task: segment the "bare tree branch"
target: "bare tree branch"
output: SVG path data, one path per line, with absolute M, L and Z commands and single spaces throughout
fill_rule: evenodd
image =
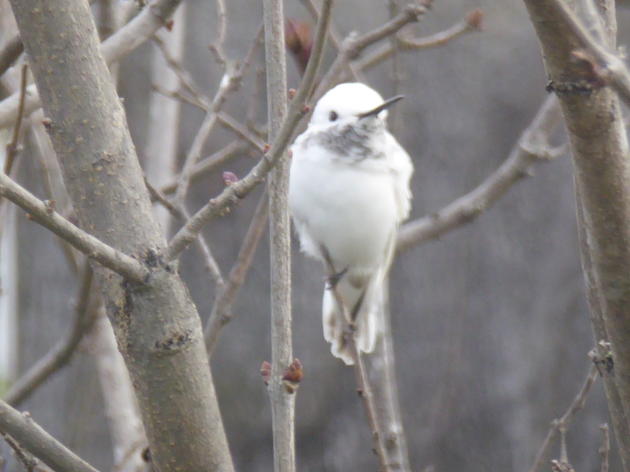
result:
M 193 241 L 203 226 L 215 217 L 223 213 L 227 208 L 246 196 L 252 189 L 262 181 L 286 149 L 300 120 L 310 110 L 306 105 L 322 57 L 325 34 L 329 19 L 330 1 L 328 0 L 322 8 L 322 15 L 317 27 L 312 54 L 299 89 L 291 102 L 287 115 L 277 136 L 269 150 L 244 178 L 231 184 L 219 195 L 211 200 L 191 217 L 188 221 L 171 240 L 165 254 L 166 260 L 173 260 Z
M 256 249 L 266 227 L 268 211 L 268 198 L 265 192 L 262 196 L 255 211 L 246 234 L 244 238 L 236 260 L 228 276 L 227 282 L 216 297 L 204 333 L 207 352 L 211 359 L 217 343 L 221 330 L 233 318 L 232 306 L 251 266 Z
M 379 471 L 384 472 L 388 472 L 392 470 L 389 463 L 389 459 L 387 455 L 384 436 L 382 427 L 379 423 L 378 412 L 370 384 L 369 378 L 362 355 L 357 346 L 356 339 L 356 327 L 354 322 L 351 318 L 346 304 L 341 295 L 332 281 L 338 274 L 334 266 L 330 260 L 326 258 L 325 262 L 327 273 L 330 280 L 326 289 L 331 291 L 336 302 L 342 313 L 342 317 L 344 325 L 344 340 L 350 348 L 357 387 L 357 392 L 362 401 L 366 414 L 372 438 L 373 445 L 372 449 L 379 461 Z
M 144 284 L 130 283 L 98 266 L 94 268 L 105 306 L 114 322 L 117 340 L 131 375 L 155 467 L 164 472 L 172 472 L 177 469 L 230 472 L 233 468 L 206 353 L 198 313 L 182 280 L 174 269 L 159 257 L 166 243 L 152 212 L 152 207 L 126 121 L 125 115 L 101 51 L 89 6 L 82 0 L 10 0 L 50 125 L 49 131 L 64 174 L 64 180 L 80 223 L 104 241 L 127 253 L 143 259 L 152 271 Z M 154 9 L 164 3 L 157 1 L 148 7 L 154 23 L 161 23 L 164 11 Z M 182 421 L 182 411 L 194 412 Z M 70 39 L 62 41 L 60 30 Z
M 4 399 L 8 404 L 18 405 L 26 399 L 53 374 L 68 364 L 84 335 L 90 328 L 94 320 L 94 307 L 90 305 L 90 296 L 93 291 L 92 280 L 92 271 L 88 264 L 84 264 L 76 305 L 73 324 L 66 338 L 62 340 L 40 359 L 25 373 L 12 384 Z
M 131 52 L 151 37 L 157 30 L 163 26 L 182 0 L 156 0 L 147 6 L 127 24 L 103 43 L 101 50 L 108 64 L 116 62 Z M 17 93 L 0 102 L 0 129 L 9 126 L 17 113 L 19 102 L 19 95 Z M 41 106 L 36 86 L 32 85 L 27 88 L 25 111 L 26 116 L 30 115 L 34 110 Z
M 212 253 L 208 244 L 200 233 L 195 241 L 199 250 L 203 257 L 204 266 L 212 278 L 214 283 L 220 288 L 224 285 L 224 280 L 217 262 Z M 152 199 L 160 203 L 171 215 L 180 220 L 186 221 L 190 216 L 184 208 L 175 206 L 171 201 L 167 199 L 165 195 L 157 189 L 145 178 L 145 183 L 151 195 Z
M 577 32 L 566 13 L 565 5 L 553 0 L 524 0 L 539 39 L 546 70 L 550 80 L 550 88 L 556 92 L 562 108 L 571 143 L 576 188 L 579 193 L 578 207 L 582 213 L 584 237 L 581 249 L 589 254 L 583 254 L 583 260 L 588 260 L 591 267 L 601 313 L 611 346 L 614 365 L 614 381 L 620 403 L 609 403 L 611 418 L 615 416 L 622 422 L 613 424 L 625 471 L 630 471 L 630 443 L 619 426 L 623 425 L 627 435 L 630 407 L 630 292 L 625 288 L 630 286 L 630 274 L 627 269 L 630 263 L 630 189 L 626 184 L 630 179 L 630 167 L 628 163 L 628 140 L 617 93 L 591 81 L 594 71 L 590 61 L 575 60 L 574 51 L 585 48 L 583 32 Z M 605 0 L 601 7 L 607 11 L 605 21 L 614 16 L 615 2 Z M 614 47 L 614 24 L 608 23 L 610 47 Z
M 184 200 L 188 190 L 194 166 L 201 156 L 202 149 L 208 137 L 217 121 L 217 116 L 221 109 L 229 93 L 237 89 L 240 85 L 244 74 L 249 67 L 253 59 L 254 54 L 259 44 L 258 37 L 258 33 L 244 59 L 240 64 L 234 65 L 226 63 L 224 75 L 220 82 L 217 92 L 211 102 L 204 98 L 204 104 L 207 104 L 207 113 L 195 137 L 184 162 L 175 196 L 175 204 L 183 208 L 184 206 Z
M 343 41 L 341 48 L 335 60 L 324 76 L 318 83 L 316 91 L 314 95 L 318 97 L 332 87 L 349 62 L 355 59 L 368 47 L 392 34 L 396 33 L 405 26 L 413 22 L 419 21 L 422 16 L 427 13 L 431 0 L 424 0 L 414 4 L 410 4 L 405 7 L 402 12 L 386 23 L 360 36 L 356 37 L 351 35 Z
M 535 163 L 547 160 L 565 151 L 563 147 L 556 150 L 551 149 L 548 143 L 550 135 L 561 121 L 558 104 L 554 96 L 547 98 L 528 127 L 523 133 L 507 158 L 495 172 L 471 192 L 457 199 L 436 213 L 414 220 L 403 225 L 398 235 L 397 248 L 398 252 L 402 252 L 422 242 L 439 237 L 454 228 L 469 222 L 481 214 L 507 192 L 513 184 L 529 174 L 529 170 Z
M 259 138 L 245 127 L 238 122 L 233 118 L 224 112 L 219 112 L 217 115 L 219 122 L 245 140 L 252 146 L 260 152 L 265 152 L 265 143 Z
M 287 152 L 282 152 L 269 175 L 267 190 L 269 201 L 270 294 L 271 328 L 271 376 L 268 383 L 268 388 L 271 405 L 274 460 L 274 472 L 292 472 L 296 471 L 295 452 L 295 391 L 288 390 L 284 387 L 282 379 L 293 360 L 291 297 L 291 256 L 290 219 L 288 205 L 288 182 L 290 161 Z M 287 114 L 287 91 L 285 24 L 283 0 L 263 0 L 263 15 L 265 35 L 265 46 L 267 113 L 270 140 L 276 140 Z
M 0 172 L 0 195 L 11 201 L 27 212 L 30 218 L 48 229 L 91 258 L 128 279 L 142 284 L 148 274 L 148 270 L 137 260 L 109 246 L 100 240 L 82 230 L 64 218 L 56 212 L 53 202 L 42 202 L 29 192 L 4 174 Z
M 336 51 L 340 51 L 342 41 L 338 33 L 335 29 L 332 23 L 329 27 L 328 37 L 331 45 L 335 48 Z M 312 17 L 317 20 L 320 14 L 320 9 L 315 4 L 313 0 L 302 0 L 302 2 L 308 10 Z M 360 71 L 353 65 L 355 64 L 349 62 L 347 65 L 348 72 L 354 81 L 365 82 L 365 80 L 362 76 Z
M 97 470 L 64 446 L 37 424 L 28 413 L 21 413 L 13 408 L 4 401 L 0 399 L 0 431 L 9 435 L 18 442 L 20 446 L 49 466 L 57 472 L 98 472 Z
M 548 5 L 555 10 L 558 20 L 563 22 L 570 30 L 575 39 L 579 42 L 583 50 L 576 48 L 571 52 L 575 58 L 588 62 L 591 68 L 592 77 L 586 77 L 587 81 L 597 82 L 597 78 L 610 85 L 617 91 L 626 105 L 630 105 L 630 72 L 622 59 L 616 53 L 609 51 L 607 47 L 595 39 L 570 8 L 567 3 L 559 0 L 550 0 Z M 598 84 L 594 83 L 591 87 L 596 88 Z M 551 87 L 556 87 L 552 80 Z
M 589 392 L 598 375 L 596 366 L 592 364 L 583 384 L 567 410 L 560 418 L 553 421 L 545 439 L 538 452 L 534 463 L 528 472 L 538 472 L 545 464 L 545 459 L 547 456 L 552 442 L 558 432 L 566 431 L 577 412 L 583 409 Z M 566 445 L 562 448 L 561 461 L 568 463 L 566 455 Z
M 109 320 L 102 305 L 97 308 L 96 319 L 93 328 L 89 334 L 90 345 L 89 350 L 94 357 L 103 396 L 104 412 L 107 419 L 112 443 L 114 464 L 111 471 L 120 472 L 141 472 L 143 466 L 147 465 L 142 458 L 141 451 L 148 446 L 128 372 L 121 354 L 118 350 L 115 337 Z
M 191 176 L 191 182 L 213 171 L 223 164 L 227 162 L 245 150 L 245 146 L 237 141 L 233 141 L 218 151 L 203 159 L 197 162 L 192 171 Z M 168 183 L 163 186 L 160 190 L 161 193 L 166 194 L 171 194 L 175 192 L 179 179 L 178 175 Z
M 14 440 L 11 436 L 4 434 L 2 436 L 6 442 L 14 452 L 16 458 L 22 465 L 27 472 L 34 472 L 39 462 L 35 457 L 21 447 L 18 442 Z
M 602 444 L 598 451 L 600 455 L 601 460 L 600 467 L 600 472 L 609 472 L 609 460 L 610 446 L 609 429 L 608 424 L 605 423 L 599 426 L 602 433 Z
M 25 63 L 21 69 L 21 76 L 19 94 L 20 92 L 18 110 L 11 140 L 7 145 L 4 166 L 4 173 L 10 176 L 16 154 L 17 155 L 20 136 L 20 131 L 24 116 L 24 107 L 26 92 L 26 88 L 28 76 L 28 67 Z

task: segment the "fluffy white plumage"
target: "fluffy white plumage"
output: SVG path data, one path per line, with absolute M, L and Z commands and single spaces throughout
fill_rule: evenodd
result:
M 343 273 L 336 286 L 349 312 L 355 314 L 357 348 L 364 352 L 371 352 L 382 329 L 382 315 L 386 278 L 393 254 L 398 226 L 409 215 L 411 195 L 409 184 L 413 169 L 410 157 L 386 128 L 387 110 L 368 114 L 385 103 L 376 91 L 361 83 L 343 83 L 328 91 L 317 103 L 306 131 L 298 137 L 292 147 L 292 160 L 290 178 L 289 203 L 303 252 L 324 262 L 329 257 L 336 272 Z M 325 289 L 323 300 L 323 326 L 325 339 L 330 343 L 332 353 L 348 364 L 354 363 L 345 341 L 343 313 L 329 289 Z

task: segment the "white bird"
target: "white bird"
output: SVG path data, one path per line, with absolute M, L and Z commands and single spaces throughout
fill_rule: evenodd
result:
M 411 203 L 410 179 L 414 168 L 408 154 L 386 128 L 387 108 L 403 97 L 398 96 L 386 101 L 374 90 L 361 83 L 343 83 L 328 91 L 317 103 L 306 131 L 297 138 L 292 146 L 289 194 L 289 205 L 302 248 L 305 253 L 324 262 L 330 272 L 323 298 L 323 335 L 331 345 L 332 353 L 349 365 L 353 364 L 353 356 L 344 336 L 345 325 L 353 321 L 357 348 L 364 353 L 372 352 L 383 329 L 382 321 L 387 274 L 393 258 L 399 225 L 409 215 Z M 334 284 L 351 320 L 343 320 L 344 312 L 330 289 Z

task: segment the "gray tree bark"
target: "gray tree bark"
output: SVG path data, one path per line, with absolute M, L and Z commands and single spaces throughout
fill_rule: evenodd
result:
M 88 4 L 82 1 L 12 0 L 12 6 L 50 125 L 49 129 L 55 150 L 61 162 L 65 181 L 81 226 L 108 244 L 142 261 L 152 271 L 144 284 L 132 284 L 98 265 L 95 270 L 118 341 L 131 375 L 149 440 L 152 458 L 159 470 L 229 471 L 233 470 L 204 347 L 199 317 L 175 266 L 164 264 L 159 254 L 166 244 L 151 211 L 151 206 L 123 111 L 102 55 Z
M 282 379 L 283 373 L 290 365 L 293 357 L 292 338 L 291 295 L 290 221 L 287 202 L 288 194 L 289 158 L 285 153 L 279 160 L 277 165 L 270 173 L 268 188 L 269 199 L 270 248 L 272 370 L 269 385 L 272 412 L 274 447 L 274 472 L 295 472 L 295 393 L 284 388 Z M 270 141 L 275 140 L 280 131 L 287 112 L 287 89 L 283 2 L 279 0 L 265 0 L 264 8 L 265 46 L 269 132 Z
M 586 275 L 591 310 L 597 312 L 592 318 L 603 320 L 603 326 L 594 321 L 594 330 L 597 336 L 607 335 L 611 344 L 614 375 L 605 377 L 609 407 L 625 471 L 630 470 L 630 450 L 627 436 L 630 405 L 630 274 L 630 188 L 630 164 L 626 131 L 617 93 L 608 88 L 600 88 L 591 80 L 593 76 L 588 63 L 576 60 L 572 53 L 584 47 L 563 20 L 556 5 L 551 1 L 524 0 L 540 41 L 551 88 L 555 90 L 560 102 L 570 138 L 577 190 L 582 257 Z M 601 2 L 606 14 L 609 29 L 611 14 L 614 19 L 614 1 Z M 601 21 L 592 17 L 593 22 Z M 613 35 L 616 28 L 612 25 Z

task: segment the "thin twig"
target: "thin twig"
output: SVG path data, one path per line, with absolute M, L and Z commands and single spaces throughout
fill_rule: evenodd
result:
M 98 472 L 97 470 L 67 448 L 48 433 L 32 419 L 28 413 L 20 413 L 4 401 L 0 399 L 0 432 L 10 435 L 24 449 L 35 456 L 54 470 L 68 472 Z
M 218 338 L 223 327 L 233 318 L 232 307 L 238 293 L 245 280 L 260 240 L 265 231 L 268 213 L 268 194 L 264 192 L 251 220 L 249 227 L 241 245 L 237 258 L 229 273 L 227 282 L 215 299 L 212 310 L 204 331 L 205 340 L 208 356 L 212 357 Z
M 191 176 L 195 165 L 201 156 L 202 149 L 217 120 L 217 115 L 220 111 L 229 93 L 235 90 L 239 87 L 245 73 L 248 69 L 252 61 L 259 44 L 258 33 L 245 57 L 241 63 L 236 65 L 226 64 L 225 74 L 221 80 L 217 91 L 211 103 L 208 104 L 208 110 L 188 152 L 183 165 L 177 189 L 175 193 L 175 205 L 183 207 L 190 183 Z
M 146 7 L 127 24 L 101 44 L 101 50 L 108 64 L 114 63 L 130 53 L 150 38 L 160 28 L 164 26 L 181 0 L 157 0 Z M 13 122 L 18 110 L 19 94 L 15 93 L 0 103 L 0 129 L 7 127 Z M 25 108 L 26 117 L 35 110 L 41 106 L 38 93 L 34 84 L 27 88 Z
M 224 285 L 224 280 L 217 262 L 212 253 L 208 244 L 200 233 L 195 242 L 203 257 L 204 266 L 219 289 Z M 160 191 L 153 186 L 145 176 L 145 183 L 152 199 L 163 205 L 169 212 L 174 217 L 182 221 L 186 221 L 190 216 L 185 208 L 177 207 Z
M 164 40 L 157 33 L 152 39 L 158 48 L 167 64 L 180 81 L 181 85 L 191 94 L 198 103 L 204 104 L 208 104 L 209 100 L 195 83 L 191 75 L 182 65 L 170 52 Z
M 600 472 L 609 472 L 609 464 L 610 444 L 609 429 L 608 424 L 604 423 L 599 427 L 602 433 L 602 442 L 601 446 L 598 451 L 601 459 Z
M 237 141 L 233 141 L 218 151 L 197 162 L 192 171 L 191 178 L 191 182 L 215 170 L 219 167 L 238 155 L 246 149 L 245 146 Z M 177 187 L 177 183 L 180 177 L 176 176 L 172 181 L 164 185 L 160 190 L 160 192 L 166 195 L 174 193 Z
M 23 449 L 17 441 L 16 441 L 10 436 L 4 433 L 2 436 L 6 442 L 11 448 L 14 452 L 15 456 L 22 465 L 27 472 L 34 472 L 38 464 L 38 460 L 31 454 Z
M 217 33 L 214 42 L 208 48 L 214 53 L 217 61 L 225 67 L 227 60 L 224 49 L 227 29 L 227 16 L 225 0 L 216 0 L 217 14 L 217 24 L 216 29 Z
M 351 35 L 344 40 L 340 51 L 335 60 L 324 76 L 319 82 L 315 93 L 315 97 L 319 97 L 333 85 L 349 62 L 357 58 L 366 48 L 390 35 L 397 33 L 403 27 L 413 22 L 417 22 L 428 10 L 430 4 L 430 0 L 425 0 L 425 2 L 407 5 L 400 13 L 384 24 L 360 36 Z
M 332 24 L 329 27 L 328 36 L 330 43 L 336 51 L 340 51 L 342 42 L 338 33 Z M 366 82 L 360 71 L 355 67 L 353 63 L 349 62 L 347 64 L 348 72 L 354 81 L 361 82 Z M 320 9 L 315 4 L 313 0 L 302 0 L 302 2 L 308 10 L 312 17 L 317 20 L 320 14 Z
M 24 118 L 24 106 L 26 94 L 26 90 L 28 75 L 28 68 L 27 64 L 23 64 L 21 70 L 21 76 L 19 94 L 20 92 L 18 110 L 11 140 L 6 146 L 6 154 L 4 166 L 4 173 L 10 176 L 16 154 L 17 155 L 19 143 L 21 126 Z
M 549 148 L 548 140 L 550 135 L 561 121 L 558 103 L 554 96 L 549 96 L 538 111 L 532 122 L 523 133 L 505 161 L 476 188 L 467 194 L 460 197 L 439 211 L 404 224 L 398 234 L 397 251 L 402 252 L 423 242 L 437 238 L 454 228 L 469 222 L 477 217 L 498 200 L 518 181 L 529 174 L 529 170 L 535 163 L 548 160 L 564 152 L 564 147 L 553 149 Z
M 437 33 L 423 38 L 413 38 L 402 35 L 399 37 L 401 49 L 406 50 L 413 50 L 424 49 L 444 45 L 466 33 L 478 31 L 481 29 L 480 20 L 482 14 L 480 10 L 475 10 L 470 13 L 462 20 L 446 30 Z
M 5 401 L 12 405 L 18 405 L 26 399 L 41 385 L 56 372 L 68 364 L 84 335 L 88 331 L 94 320 L 94 311 L 90 304 L 90 296 L 93 292 L 92 281 L 92 270 L 87 262 L 85 263 L 75 309 L 73 325 L 66 338 L 62 340 L 40 359 L 13 384 L 4 398 Z
M 553 421 L 545 439 L 538 452 L 535 460 L 528 472 L 538 472 L 544 466 L 545 460 L 552 442 L 557 433 L 562 430 L 566 431 L 577 412 L 583 409 L 588 394 L 593 384 L 597 377 L 598 373 L 597 369 L 595 365 L 591 365 L 589 371 L 581 388 L 565 413 L 560 418 Z M 568 462 L 566 456 L 566 445 L 561 455 L 561 461 Z
M 183 103 L 188 104 L 200 109 L 200 110 L 207 111 L 207 107 L 206 104 L 191 96 L 189 96 L 181 90 L 168 90 L 161 85 L 156 83 L 151 84 L 152 91 L 160 94 L 168 98 L 179 101 Z
M 143 283 L 148 273 L 144 265 L 135 259 L 119 251 L 79 228 L 64 218 L 55 210 L 52 202 L 42 202 L 29 192 L 3 173 L 0 173 L 0 195 L 11 201 L 28 213 L 29 217 L 65 240 L 77 249 L 106 267 L 134 282 Z
M 399 40 L 399 46 L 401 51 L 409 51 L 418 50 L 436 47 L 444 45 L 457 38 L 467 33 L 480 30 L 480 20 L 481 10 L 475 10 L 466 15 L 466 17 L 445 30 L 423 38 L 412 38 L 404 35 L 400 35 Z M 389 58 L 394 53 L 394 48 L 392 44 L 384 44 L 374 51 L 353 62 L 356 69 L 363 71 L 368 69 L 376 65 Z
M 243 139 L 260 152 L 265 152 L 265 143 L 257 136 L 248 130 L 248 129 L 233 118 L 224 112 L 218 112 L 217 117 L 221 124 L 232 130 L 236 134 Z
M 326 0 L 322 7 L 322 14 L 316 30 L 313 50 L 300 87 L 290 105 L 289 110 L 276 139 L 268 152 L 250 171 L 245 177 L 229 186 L 219 195 L 211 200 L 193 216 L 188 221 L 171 240 L 165 254 L 167 260 L 173 260 L 192 242 L 203 226 L 226 209 L 248 194 L 255 186 L 262 182 L 266 175 L 285 151 L 301 118 L 310 110 L 306 106 L 311 87 L 314 82 L 323 54 L 323 48 L 330 16 L 331 0 Z

